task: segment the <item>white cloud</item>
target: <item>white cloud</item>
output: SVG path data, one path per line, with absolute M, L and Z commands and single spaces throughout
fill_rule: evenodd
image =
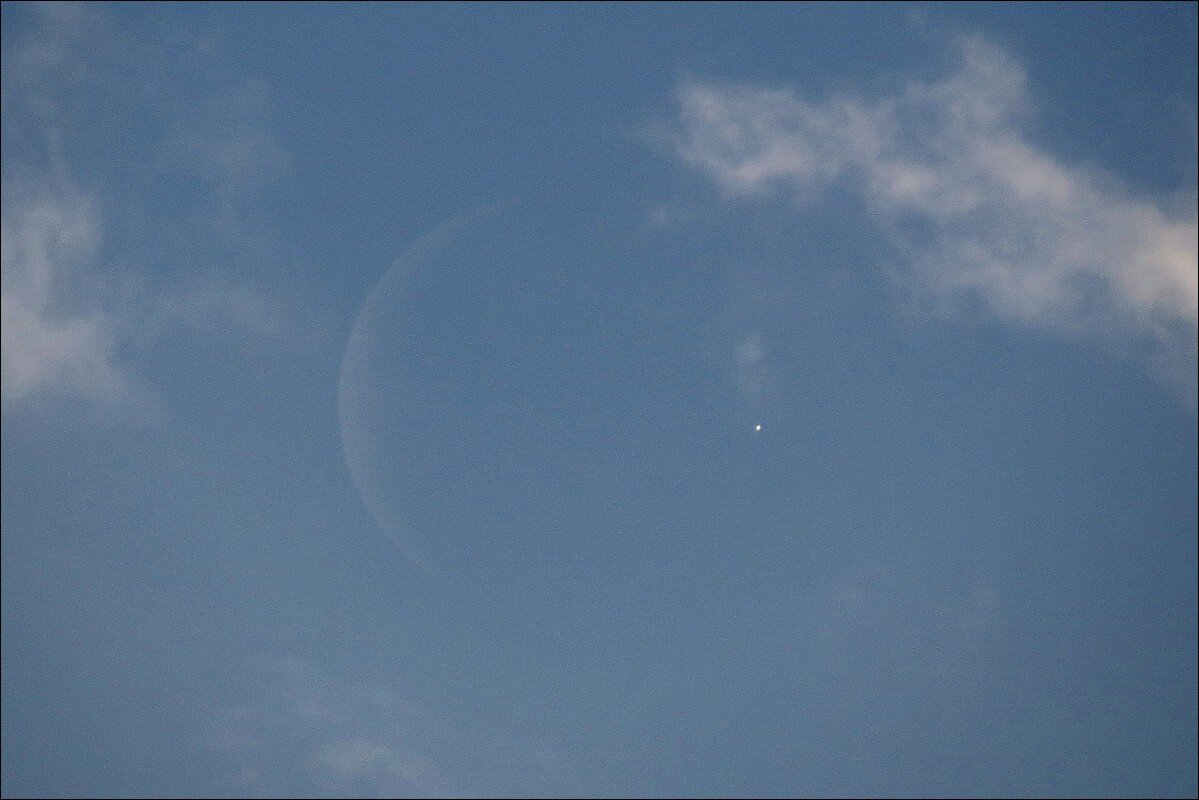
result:
M 74 270 L 86 268 L 95 255 L 100 239 L 99 223 L 92 202 L 76 190 L 67 186 L 56 192 L 30 193 L 5 185 L 0 238 L 0 272 L 2 276 L 0 327 L 3 405 L 7 408 L 41 391 L 60 391 L 107 403 L 124 395 L 128 385 L 114 358 L 116 339 L 112 321 L 104 312 L 72 310 L 63 303 L 64 287 Z
M 422 794 L 446 796 L 445 780 L 431 758 L 407 749 L 397 749 L 389 740 L 366 737 L 352 737 L 328 743 L 317 750 L 318 761 L 347 782 L 369 782 L 388 787 L 389 793 L 397 789 L 403 792 L 418 791 Z
M 153 285 L 100 259 L 101 223 L 95 200 L 74 186 L 60 180 L 53 186 L 4 185 L 0 228 L 0 365 L 3 409 L 6 413 L 51 397 L 74 400 L 109 413 L 121 410 L 144 412 L 155 405 L 154 389 L 138 376 L 138 356 L 146 357 L 155 342 L 176 342 L 181 335 L 195 348 L 209 347 L 253 357 L 254 363 L 277 363 L 284 349 L 309 354 L 326 346 L 326 315 L 306 308 L 306 302 L 284 291 L 264 289 L 217 277 L 175 279 L 164 285 Z
M 406 796 L 446 796 L 451 790 L 450 783 L 429 754 L 446 735 L 443 725 L 418 706 L 403 701 L 388 687 L 371 683 L 342 681 L 325 675 L 302 662 L 288 661 L 282 667 L 285 691 L 285 709 L 295 717 L 295 726 L 310 736 L 308 746 L 316 776 L 344 788 Z
M 5 43 L 3 81 L 4 138 L 3 237 L 3 408 L 7 412 L 51 393 L 111 408 L 152 405 L 151 388 L 135 378 L 150 341 L 184 333 L 194 344 L 257 349 L 285 345 L 309 349 L 316 343 L 315 325 L 327 322 L 323 314 L 306 308 L 283 287 L 264 288 L 244 279 L 249 267 L 278 261 L 273 232 L 252 213 L 253 199 L 283 170 L 287 156 L 268 122 L 269 90 L 255 80 L 224 81 L 218 53 L 192 57 L 198 90 L 169 84 L 169 60 L 189 57 L 138 40 L 113 27 L 103 9 L 73 4 L 35 5 L 37 26 Z M 80 142 L 81 118 L 91 118 L 96 107 L 118 101 L 163 124 L 161 137 L 116 154 L 107 180 L 102 170 L 80 170 L 72 157 Z M 180 181 L 191 181 L 209 201 L 193 210 L 148 209 L 122 191 L 118 163 L 132 156 L 167 164 Z M 143 232 L 121 220 L 140 219 L 159 228 L 183 231 L 165 252 L 151 250 Z M 155 265 L 177 259 L 181 253 L 192 255 L 192 275 L 155 280 Z M 102 226 L 106 250 L 140 262 L 136 267 L 100 251 Z M 101 216 L 99 198 L 118 213 Z M 71 176 L 93 174 L 86 187 Z
M 342 680 L 327 675 L 305 662 L 287 659 L 271 671 L 271 682 L 279 691 L 263 695 L 261 706 L 236 708 L 222 714 L 213 733 L 212 747 L 229 754 L 231 771 L 224 781 L 239 792 L 254 795 L 281 793 L 357 796 L 443 797 L 453 793 L 453 786 L 431 754 L 453 747 L 453 738 L 440 720 L 417 705 L 401 700 L 391 688 L 376 683 Z
M 721 373 L 730 391 L 731 408 L 737 423 L 742 425 L 766 422 L 776 415 L 778 391 L 782 377 L 777 351 L 778 339 L 774 319 L 779 309 L 793 305 L 797 299 L 795 293 L 782 286 L 775 275 L 756 269 L 738 267 L 731 270 L 720 296 L 722 303 L 709 322 L 713 345 L 710 354 L 713 366 Z
M 731 196 L 775 197 L 802 204 L 818 201 L 830 188 L 855 193 L 904 256 L 908 269 L 939 301 L 975 300 L 1008 320 L 1080 333 L 1144 339 L 1168 369 L 1194 360 L 1197 307 L 1197 225 L 1194 211 L 1183 219 L 1170 216 L 1156 203 L 1128 196 L 1087 171 L 1061 163 L 1022 132 L 1030 107 L 1025 71 L 1004 52 L 980 38 L 965 37 L 956 42 L 956 69 L 938 81 L 910 84 L 903 91 L 873 102 L 844 95 L 813 103 L 788 90 L 688 82 L 679 89 L 678 154 L 684 162 L 712 178 Z
M 737 387 L 742 396 L 753 401 L 760 400 L 766 388 L 767 374 L 765 347 L 759 334 L 753 333 L 743 337 L 739 344 L 736 357 L 736 379 Z
M 190 339 L 195 347 L 208 346 L 277 361 L 282 348 L 299 348 L 304 354 L 324 346 L 324 315 L 303 310 L 301 301 L 284 291 L 267 290 L 217 277 L 175 279 L 164 285 L 153 285 L 100 259 L 101 223 L 96 201 L 77 188 L 59 180 L 56 188 L 4 185 L 0 239 L 0 277 L 0 359 L 4 412 L 33 405 L 48 397 L 76 400 L 111 413 L 119 408 L 143 411 L 154 404 L 153 389 L 138 378 L 136 359 L 157 341 L 177 341 L 178 335 Z
M 577 794 L 581 778 L 557 749 L 536 737 L 521 734 L 501 718 L 462 716 L 464 709 L 435 708 L 423 701 L 415 702 L 413 688 L 370 680 L 333 677 L 306 660 L 288 659 L 274 665 L 262 675 L 253 704 L 217 710 L 205 737 L 206 748 L 221 755 L 216 780 L 221 791 L 236 791 L 239 796 L 268 795 L 422 797 L 473 796 L 556 796 Z

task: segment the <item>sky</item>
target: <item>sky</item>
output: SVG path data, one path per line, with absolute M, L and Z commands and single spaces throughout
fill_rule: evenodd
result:
M 36 5 L 3 3 L 2 783 L 6 796 L 1194 796 L 1197 779 L 1197 14 L 1195 4 Z

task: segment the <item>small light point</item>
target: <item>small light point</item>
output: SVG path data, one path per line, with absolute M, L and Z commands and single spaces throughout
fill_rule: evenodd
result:
M 755 424 L 754 428 L 755 432 L 760 432 L 762 429 L 762 425 L 760 424 Z

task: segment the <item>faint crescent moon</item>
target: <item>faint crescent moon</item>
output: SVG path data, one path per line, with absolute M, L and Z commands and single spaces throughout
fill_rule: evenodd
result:
M 581 527 L 627 515 L 649 500 L 640 490 L 653 463 L 685 447 L 689 394 L 679 389 L 663 394 L 662 386 L 685 387 L 679 366 L 692 363 L 691 343 L 703 334 L 699 323 L 675 310 L 689 304 L 671 276 L 647 280 L 640 268 L 648 236 L 622 210 L 565 192 L 494 204 L 446 223 L 414 243 L 378 278 L 355 315 L 341 362 L 337 396 L 338 432 L 348 474 L 372 518 L 410 564 L 429 575 L 503 581 L 509 559 L 530 559 L 558 570 L 571 559 L 570 543 Z M 650 420 L 642 411 L 650 403 L 668 423 Z M 660 313 L 669 324 L 652 324 Z
M 453 242 L 455 238 L 481 220 L 512 204 L 507 202 L 492 205 L 451 220 L 418 240 L 406 250 L 376 282 L 357 312 L 341 362 L 338 386 L 338 422 L 341 447 L 346 466 L 355 487 L 375 522 L 412 564 L 430 574 L 444 576 L 444 570 L 415 548 L 411 540 L 391 516 L 379 484 L 373 474 L 376 470 L 368 440 L 371 434 L 361 422 L 378 399 L 372 396 L 368 388 L 370 384 L 368 351 L 371 343 L 368 321 L 376 319 L 386 298 L 396 296 L 415 275 L 431 254 Z

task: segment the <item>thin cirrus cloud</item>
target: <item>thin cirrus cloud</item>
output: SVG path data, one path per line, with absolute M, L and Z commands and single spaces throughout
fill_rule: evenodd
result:
M 5 186 L 0 241 L 2 283 L 0 327 L 2 331 L 0 350 L 4 407 L 10 407 L 43 390 L 61 391 L 100 401 L 115 401 L 127 391 L 127 382 L 114 356 L 116 338 L 113 322 L 105 312 L 72 310 L 61 303 L 62 284 L 71 271 L 87 267 L 94 257 L 100 235 L 98 216 L 89 197 L 70 189 L 29 193 Z
M 820 200 L 829 189 L 853 193 L 903 256 L 904 272 L 941 302 L 975 301 L 1003 318 L 1027 325 L 1141 343 L 1155 367 L 1185 381 L 1195 353 L 1197 298 L 1195 212 L 1179 219 L 1156 204 L 1111 188 L 1091 173 L 1062 163 L 1029 139 L 1022 129 L 1030 104 L 1026 72 L 1008 53 L 979 37 L 960 37 L 955 44 L 955 69 L 936 81 L 911 83 L 895 94 L 871 102 L 843 95 L 809 102 L 791 90 L 687 81 L 678 89 L 677 155 L 683 162 L 714 180 L 728 196 L 777 198 L 805 204 Z
M 266 792 L 306 794 L 315 783 L 321 793 L 339 795 L 362 793 L 372 796 L 435 797 L 454 793 L 454 787 L 432 755 L 445 750 L 450 734 L 443 722 L 422 708 L 402 700 L 388 687 L 374 683 L 345 681 L 329 676 L 304 661 L 284 660 L 268 670 L 274 689 L 261 692 L 262 702 L 252 706 L 239 706 L 218 712 L 212 721 L 210 751 L 219 756 L 227 773 L 219 780 L 230 788 L 257 795 Z M 285 746 L 289 741 L 300 744 L 298 750 Z
M 65 180 L 47 180 L 27 185 L 5 185 L 0 230 L 0 362 L 2 369 L 2 404 L 5 412 L 38 405 L 42 399 L 53 397 L 81 402 L 96 410 L 144 410 L 155 398 L 129 353 L 144 350 L 155 340 L 170 335 L 185 335 L 195 342 L 253 355 L 294 347 L 307 351 L 324 346 L 324 320 L 285 291 L 271 291 L 231 279 L 211 276 L 152 287 L 138 276 L 113 266 L 102 255 L 103 227 L 96 198 Z
M 214 330 L 239 347 L 291 340 L 301 347 L 312 343 L 305 320 L 313 316 L 282 292 L 252 285 L 238 275 L 249 265 L 275 260 L 273 230 L 248 210 L 252 199 L 284 169 L 286 156 L 268 121 L 269 89 L 251 78 L 229 84 L 211 76 L 211 92 L 183 88 L 161 78 L 171 63 L 150 44 L 112 31 L 104 10 L 81 6 L 39 6 L 36 33 L 5 45 L 4 95 L 5 175 L 3 190 L 2 326 L 3 408 L 7 412 L 53 395 L 111 409 L 153 403 L 132 354 L 168 332 L 193 334 L 196 342 L 210 342 Z M 121 203 L 126 217 L 151 214 L 149 209 L 97 177 L 86 185 L 70 176 L 83 172 L 70 156 L 73 132 L 82 129 L 79 116 L 115 97 L 159 123 L 162 133 L 129 149 L 155 170 L 170 164 L 174 181 L 188 184 L 204 201 L 195 213 L 156 205 L 153 218 L 162 228 L 185 222 L 185 212 L 199 215 L 191 232 L 150 251 L 140 231 L 120 224 L 121 214 L 102 213 Z M 194 276 L 157 284 L 128 263 L 130 257 L 150 263 L 177 257 L 177 253 L 196 253 Z M 169 56 L 193 61 L 202 83 L 215 55 L 188 53 Z
M 66 133 L 71 127 L 70 99 L 93 73 L 91 34 L 107 32 L 103 16 L 81 6 L 48 4 L 37 8 L 42 24 L 40 34 L 5 44 L 3 79 L 4 136 L 5 140 L 3 202 L 0 208 L 0 305 L 2 404 L 5 412 L 48 393 L 71 396 L 106 405 L 127 396 L 130 384 L 116 354 L 120 337 L 118 316 L 101 302 L 82 302 L 103 280 L 96 267 L 103 226 L 96 197 L 73 182 L 63 154 Z
M 210 718 L 204 745 L 222 788 L 256 796 L 266 793 L 298 795 L 412 797 L 479 796 L 557 796 L 556 787 L 576 786 L 579 779 L 565 755 L 536 738 L 517 735 L 498 719 L 465 719 L 410 699 L 404 689 L 374 680 L 349 680 L 330 675 L 309 661 L 283 658 L 262 671 L 253 702 L 216 709 Z

